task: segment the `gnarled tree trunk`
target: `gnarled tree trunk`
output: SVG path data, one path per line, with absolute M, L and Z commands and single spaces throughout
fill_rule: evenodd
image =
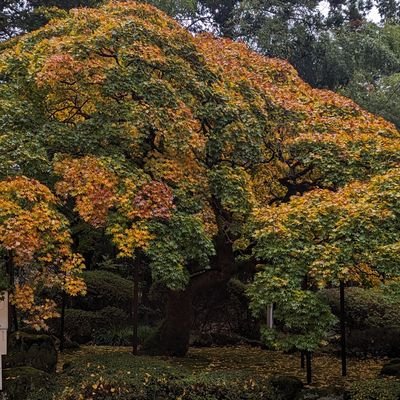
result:
M 232 245 L 232 239 L 226 236 L 226 227 L 227 215 L 217 220 L 219 232 L 215 240 L 216 255 L 212 261 L 210 270 L 205 271 L 192 277 L 188 286 L 184 291 L 170 291 L 168 295 L 168 299 L 165 319 L 155 335 L 147 341 L 144 347 L 144 351 L 149 354 L 165 355 L 172 356 L 183 356 L 187 353 L 189 346 L 190 333 L 193 321 L 193 309 L 192 304 L 193 300 L 200 292 L 214 288 L 217 289 L 224 285 L 226 285 L 236 270 L 235 260 Z
M 186 354 L 189 346 L 190 332 L 193 319 L 192 296 L 190 287 L 182 291 L 169 291 L 166 309 L 166 315 L 164 320 L 155 335 L 146 342 L 144 346 L 144 350 L 147 354 L 158 355 L 164 355 L 182 357 Z

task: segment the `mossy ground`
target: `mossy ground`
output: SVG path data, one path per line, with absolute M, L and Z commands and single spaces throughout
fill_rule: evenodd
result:
M 221 375 L 264 380 L 274 375 L 293 375 L 306 382 L 306 371 L 300 367 L 300 354 L 286 354 L 247 346 L 227 347 L 191 348 L 186 358 L 151 357 L 147 356 L 132 356 L 130 347 L 84 346 L 79 350 L 61 355 L 59 362 L 59 369 L 66 365 L 71 367 L 75 372 L 82 371 L 87 375 L 92 374 L 100 377 L 105 375 L 112 376 L 120 376 L 134 374 L 139 372 L 144 374 L 161 373 L 167 371 L 194 376 L 202 375 L 217 376 Z M 348 374 L 346 378 L 341 377 L 341 366 L 339 358 L 324 354 L 316 354 L 313 358 L 313 387 L 336 386 L 345 387 L 355 381 L 366 380 L 378 378 L 381 369 L 386 360 L 382 358 L 349 358 L 348 363 Z
M 151 357 L 147 356 L 132 356 L 130 347 L 86 346 L 74 351 L 70 351 L 60 356 L 56 375 L 53 376 L 51 389 L 35 397 L 35 393 L 30 393 L 28 399 L 54 400 L 105 399 L 179 399 L 239 399 L 264 399 L 268 400 L 283 399 L 268 392 L 268 380 L 274 375 L 288 375 L 297 377 L 305 383 L 305 371 L 300 368 L 300 354 L 285 354 L 244 346 L 230 347 L 192 348 L 186 358 Z M 386 359 L 349 359 L 349 376 L 343 379 L 340 375 L 340 359 L 323 354 L 316 354 L 313 360 L 313 388 L 336 388 L 346 391 L 356 384 L 360 388 L 368 386 L 367 382 L 377 379 L 385 385 L 400 387 L 400 383 L 395 384 L 394 380 L 379 377 L 379 373 Z M 353 397 L 361 400 L 365 397 Z M 393 397 L 381 397 L 389 400 Z

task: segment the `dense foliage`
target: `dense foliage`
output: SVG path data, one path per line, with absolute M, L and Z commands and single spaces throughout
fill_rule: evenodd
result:
M 84 293 L 85 285 L 80 275 L 83 268 L 81 256 L 71 251 L 71 240 L 68 229 L 68 223 L 64 216 L 57 211 L 56 206 L 57 200 L 48 188 L 36 181 L 23 177 L 15 177 L 0 182 L 0 249 L 7 252 L 8 273 L 11 277 L 12 281 L 16 278 L 11 300 L 27 317 L 26 322 L 37 329 L 45 327 L 44 321 L 57 315 L 55 302 L 50 299 L 44 299 L 40 292 L 44 288 L 52 288 L 56 287 L 73 296 Z
M 95 229 L 104 229 L 118 249 L 119 256 L 150 264 L 154 280 L 165 284 L 170 290 L 166 321 L 161 328 L 162 353 L 184 354 L 187 348 L 191 316 L 191 298 L 206 288 L 226 284 L 241 266 L 241 256 L 248 255 L 247 268 L 254 270 L 257 260 L 251 256 L 252 239 L 260 239 L 255 255 L 264 258 L 265 241 L 259 233 L 249 234 L 248 218 L 267 232 L 274 226 L 269 219 L 276 212 L 282 216 L 291 235 L 281 240 L 289 245 L 298 240 L 295 219 L 300 218 L 306 204 L 318 224 L 308 229 L 331 229 L 331 224 L 350 208 L 360 207 L 352 193 L 360 191 L 365 212 L 360 218 L 373 218 L 369 205 L 385 201 L 377 211 L 391 229 L 385 235 L 377 225 L 376 235 L 366 238 L 378 251 L 375 256 L 389 254 L 389 249 L 378 245 L 396 246 L 396 225 L 395 197 L 400 148 L 399 134 L 393 125 L 368 113 L 347 99 L 328 91 L 313 89 L 301 80 L 293 67 L 281 60 L 264 58 L 240 44 L 203 35 L 194 37 L 175 22 L 151 6 L 132 2 L 109 3 L 98 9 L 78 9 L 59 15 L 43 28 L 4 44 L 0 59 L 0 123 L 0 177 L 26 175 L 40 180 L 64 200 L 64 212 L 75 222 L 78 216 Z M 345 244 L 335 243 L 310 255 L 318 262 L 332 246 L 347 257 Z M 346 235 L 357 235 L 352 226 L 360 221 L 355 218 L 344 225 Z M 343 261 L 326 278 L 333 279 L 346 271 Z M 311 311 L 314 301 L 311 293 L 303 292 L 303 302 Z M 334 217 L 325 222 L 324 214 L 333 202 Z M 370 183 L 350 183 L 355 180 L 366 180 L 377 175 Z M 294 195 L 312 193 L 286 204 Z M 298 270 L 293 277 L 293 286 L 298 284 Z M 340 196 L 349 204 L 338 205 Z

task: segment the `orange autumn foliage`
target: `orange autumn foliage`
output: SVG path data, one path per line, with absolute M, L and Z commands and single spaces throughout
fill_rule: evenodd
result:
M 11 290 L 11 301 L 24 315 L 28 324 L 37 329 L 46 328 L 45 321 L 58 315 L 56 311 L 56 304 L 51 299 L 42 299 L 39 294 L 40 288 L 51 288 L 58 287 L 73 296 L 84 293 L 86 288 L 80 274 L 84 267 L 82 257 L 71 251 L 71 240 L 66 219 L 57 210 L 57 200 L 47 187 L 34 180 L 21 176 L 0 181 L 0 247 L 8 252 L 15 274 L 15 285 Z

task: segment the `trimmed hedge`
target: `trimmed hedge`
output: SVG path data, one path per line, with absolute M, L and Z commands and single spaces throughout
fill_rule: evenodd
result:
M 84 272 L 83 276 L 87 286 L 87 294 L 84 296 L 80 296 L 75 298 L 71 298 L 71 307 L 77 309 L 82 309 L 88 311 L 97 311 L 109 306 L 112 306 L 124 310 L 128 313 L 131 313 L 133 293 L 133 286 L 131 281 L 111 272 L 100 270 L 96 270 L 94 271 L 88 271 Z
M 8 353 L 4 358 L 4 364 L 6 368 L 25 367 L 31 367 L 46 372 L 55 372 L 58 357 L 54 341 L 50 336 L 43 334 L 32 334 L 19 331 L 11 334 L 9 342 L 9 349 Z
M 65 333 L 71 340 L 81 344 L 89 342 L 93 340 L 96 333 L 102 330 L 112 328 L 118 328 L 130 325 L 130 318 L 128 314 L 119 308 L 113 307 L 106 307 L 98 311 L 90 311 L 75 309 L 67 309 L 65 315 Z
M 347 320 L 346 322 L 350 329 L 359 329 L 382 328 L 400 329 L 400 302 L 391 302 L 383 292 L 377 289 L 365 289 L 354 287 L 352 288 L 346 288 L 345 295 L 345 300 Z M 338 289 L 330 289 L 323 292 L 323 295 L 327 300 L 331 307 L 334 314 L 338 316 L 340 312 L 340 301 Z
M 371 354 L 379 356 L 400 356 L 400 301 L 393 301 L 382 291 L 378 289 L 346 288 L 345 300 L 348 332 L 347 346 L 349 354 L 360 355 Z M 331 307 L 334 314 L 339 317 L 340 310 L 339 289 L 330 289 L 323 291 L 322 296 L 327 300 Z

